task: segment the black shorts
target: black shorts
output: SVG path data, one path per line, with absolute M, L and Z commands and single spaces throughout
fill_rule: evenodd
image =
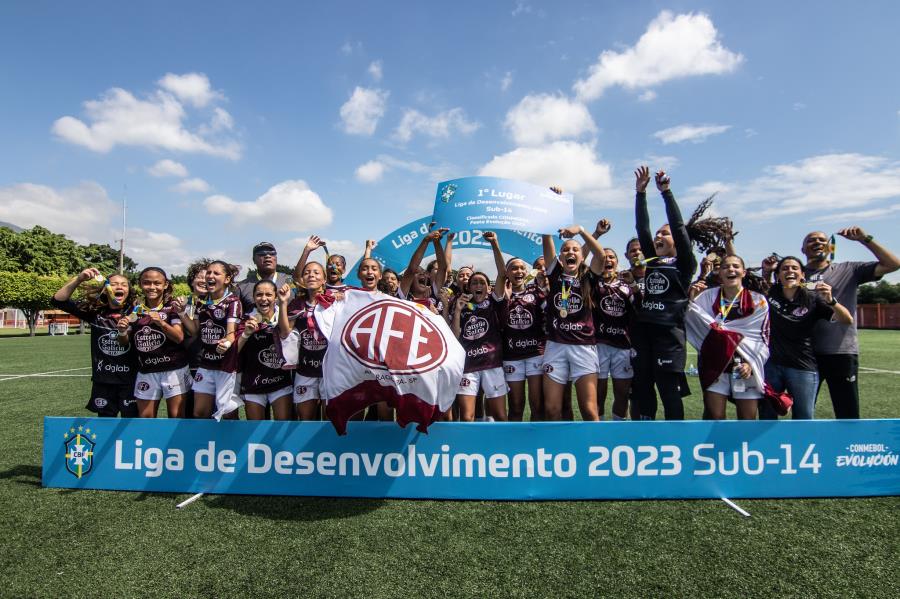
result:
M 685 329 L 675 326 L 667 326 L 642 323 L 634 323 L 631 330 L 632 342 L 638 356 L 649 367 L 652 359 L 652 371 L 683 373 L 685 369 L 687 355 Z
M 98 383 L 92 383 L 91 396 L 86 408 L 102 417 L 116 417 L 121 413 L 122 417 L 130 418 L 138 416 L 137 404 L 133 396 L 134 390 L 134 383 L 117 385 Z

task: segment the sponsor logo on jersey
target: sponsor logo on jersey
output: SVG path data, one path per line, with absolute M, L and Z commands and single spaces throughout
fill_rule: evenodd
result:
M 554 369 L 552 365 L 550 364 L 545 364 L 543 367 L 543 372 L 547 374 L 552 373 Z
M 582 306 L 582 298 L 579 294 L 572 292 L 568 299 L 568 306 L 565 308 L 569 316 L 580 311 Z M 556 308 L 560 310 L 564 308 L 564 306 L 561 293 L 557 293 L 554 297 L 553 301 Z
M 670 283 L 668 278 L 664 275 L 655 271 L 649 274 L 645 279 L 644 284 L 646 291 L 651 294 L 660 294 L 664 293 L 669 289 Z
M 113 330 L 98 338 L 98 347 L 103 354 L 114 357 L 125 354 L 129 349 L 131 345 L 123 345 L 118 342 L 118 331 Z
M 203 375 L 199 370 L 195 375 L 194 378 L 195 382 L 202 382 L 204 378 Z
M 225 328 L 209 320 L 206 320 L 201 328 L 200 335 L 202 343 L 208 345 L 215 345 L 225 336 L 226 332 Z
M 438 327 L 430 322 L 426 316 L 417 309 L 396 301 L 381 299 L 357 311 L 346 323 L 341 333 L 341 345 L 353 357 L 365 366 L 386 370 L 393 374 L 424 373 L 436 368 L 445 361 L 448 351 L 447 343 Z
M 792 316 L 798 317 L 802 317 L 806 315 L 809 311 L 806 306 L 799 306 L 791 312 Z
M 600 302 L 600 309 L 606 314 L 613 317 L 622 317 L 625 313 L 625 301 L 614 292 L 611 294 L 603 297 Z
M 518 330 L 522 330 L 530 328 L 533 324 L 533 317 L 529 310 L 520 305 L 516 305 L 513 309 L 509 311 L 508 316 L 507 323 L 510 328 Z
M 486 335 L 489 327 L 487 320 L 481 317 L 475 315 L 471 315 L 463 327 L 462 335 L 465 339 L 472 340 L 478 339 Z
M 297 396 L 301 396 L 301 397 L 306 394 L 308 389 L 306 386 L 299 385 L 295 387 L 295 393 Z
M 165 336 L 161 331 L 154 329 L 149 326 L 144 326 L 136 332 L 134 336 L 135 348 L 142 353 L 147 353 L 155 351 L 162 347 L 165 341 Z
M 221 319 L 225 318 L 225 312 L 223 309 L 219 308 L 215 308 L 213 311 L 213 315 L 215 319 L 221 320 Z
M 301 332 L 301 347 L 307 351 L 313 352 L 325 350 L 327 346 L 327 340 L 324 336 L 320 334 L 316 336 L 313 331 L 309 329 L 306 329 Z
M 94 452 L 97 436 L 90 428 L 72 426 L 69 430 L 64 433 L 64 449 L 65 465 L 68 472 L 79 479 L 89 473 L 92 469 Z
M 259 363 L 271 369 L 279 369 L 284 364 L 283 360 L 276 351 L 274 345 L 272 345 L 259 352 L 257 356 Z

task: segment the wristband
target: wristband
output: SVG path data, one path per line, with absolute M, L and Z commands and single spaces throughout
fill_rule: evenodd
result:
M 832 307 L 836 305 L 838 303 L 835 297 L 831 297 L 833 298 L 828 302 L 826 302 L 827 304 L 828 305 Z
M 225 340 L 223 344 L 222 344 L 225 349 L 227 349 L 231 347 L 232 343 L 231 341 L 227 340 Z
M 863 242 L 867 244 L 872 242 L 874 239 L 875 238 L 871 235 L 867 235 L 863 240 Z

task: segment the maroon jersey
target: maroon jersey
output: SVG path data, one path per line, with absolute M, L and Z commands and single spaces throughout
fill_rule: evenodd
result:
M 593 301 L 593 313 L 596 341 L 614 347 L 626 349 L 631 347 L 629 332 L 630 325 L 634 312 L 634 294 L 629 286 L 618 279 L 614 279 L 611 283 L 602 282 L 599 277 L 592 277 Z
M 474 372 L 502 366 L 503 355 L 502 350 L 503 345 L 501 330 L 502 316 L 506 302 L 505 298 L 498 300 L 492 294 L 478 304 L 471 303 L 464 305 L 460 314 L 460 342 L 466 353 L 464 372 Z
M 187 355 L 182 345 L 173 341 L 166 336 L 160 325 L 154 321 L 148 315 L 143 314 L 130 324 L 131 340 L 138 357 L 138 371 L 142 373 L 162 372 L 179 369 L 188 365 Z M 170 302 L 158 311 L 160 319 L 173 326 L 181 324 L 181 320 Z
M 70 300 L 62 301 L 51 299 L 52 305 L 77 317 L 90 325 L 92 368 L 91 381 L 98 383 L 116 385 L 133 385 L 137 369 L 136 354 L 131 344 L 122 346 L 118 340 L 117 321 L 129 313 L 125 308 L 116 309 L 106 306 L 98 308 L 82 306 Z
M 546 311 L 548 339 L 558 343 L 578 345 L 591 345 L 595 344 L 593 316 L 586 306 L 582 280 L 576 277 L 563 274 L 563 269 L 557 258 L 548 266 L 547 277 L 550 291 Z
M 315 305 L 311 305 L 303 298 L 297 297 L 288 305 L 288 319 L 293 321 L 295 329 L 299 332 L 300 338 L 299 357 L 296 372 L 302 376 L 322 378 L 322 366 L 327 348 L 327 339 L 319 330 L 313 314 Z
M 245 342 L 239 354 L 239 368 L 242 374 L 241 379 L 241 392 L 253 394 L 269 393 L 292 385 L 292 377 L 290 371 L 282 370 L 284 360 L 276 350 L 274 335 L 278 334 L 277 325 L 262 323 L 259 327 Z M 243 334 L 245 320 L 238 327 L 237 335 Z
M 336 285 L 326 283 L 325 286 L 326 291 L 329 291 L 333 293 L 346 291 L 349 287 L 348 285 L 343 283 Z
M 516 361 L 534 357 L 543 354 L 546 337 L 544 325 L 544 314 L 546 298 L 544 291 L 533 283 L 529 283 L 522 292 L 512 292 L 506 303 L 502 323 L 502 331 L 504 342 L 503 360 Z
M 220 340 L 226 336 L 228 322 L 232 322 L 236 324 L 240 321 L 242 314 L 242 305 L 239 296 L 229 293 L 217 302 L 210 304 L 204 304 L 198 307 L 197 317 L 199 324 L 199 341 L 201 345 L 199 367 L 211 370 L 222 370 L 225 356 L 216 352 L 216 347 Z

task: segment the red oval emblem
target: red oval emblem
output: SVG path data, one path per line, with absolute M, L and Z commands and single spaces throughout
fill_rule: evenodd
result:
M 389 371 L 394 374 L 426 373 L 444 362 L 448 350 L 446 340 L 438 327 L 430 322 L 418 309 L 402 302 L 389 300 L 379 300 L 360 310 L 349 319 L 343 329 L 341 337 L 343 346 L 351 356 L 367 367 Z

